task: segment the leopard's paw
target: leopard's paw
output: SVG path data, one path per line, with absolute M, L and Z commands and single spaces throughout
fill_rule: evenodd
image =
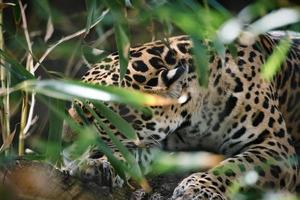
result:
M 105 186 L 112 187 L 113 181 L 114 171 L 109 162 L 106 158 L 102 157 L 103 158 L 92 159 L 94 158 L 88 158 L 81 160 L 75 160 L 73 164 L 74 165 L 76 165 L 70 170 L 70 174 L 73 176 L 79 177 L 81 180 L 86 181 L 91 181 L 96 183 L 102 186 Z
M 210 181 L 205 182 L 199 175 L 195 174 L 190 176 L 182 181 L 175 189 L 172 198 L 172 200 L 226 200 L 227 198 L 222 194 L 214 187 L 210 187 L 209 183 Z
M 98 185 L 102 186 L 106 186 L 110 188 L 116 187 L 120 187 L 122 186 L 124 181 L 115 173 L 115 171 L 105 156 L 104 156 L 100 158 L 92 158 L 88 157 L 88 158 L 79 159 L 75 160 L 68 164 L 67 169 L 69 172 L 71 176 L 73 176 L 77 177 L 83 181 L 92 182 L 96 183 Z

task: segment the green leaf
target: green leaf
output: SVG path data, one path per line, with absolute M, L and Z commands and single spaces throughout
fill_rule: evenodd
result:
M 130 104 L 134 106 L 141 105 L 168 105 L 173 104 L 180 100 L 175 99 L 167 99 L 156 95 L 141 93 L 140 91 L 123 88 L 114 86 L 110 86 L 96 85 L 85 83 L 78 81 L 54 80 L 47 80 L 25 81 L 15 87 L 13 91 L 22 90 L 28 91 L 30 92 L 34 92 L 55 98 L 72 101 L 76 98 L 82 99 L 84 100 L 109 101 L 121 103 Z
M 87 15 L 88 13 L 86 27 L 87 32 L 85 33 L 85 37 L 88 34 L 93 21 L 93 17 L 95 13 L 97 6 L 97 1 L 95 0 L 85 0 L 85 2 L 87 9 Z
M 138 164 L 135 159 L 133 155 L 130 152 L 120 141 L 109 128 L 106 124 L 104 124 L 95 111 L 87 104 L 86 103 L 86 107 L 89 111 L 95 118 L 97 122 L 100 126 L 105 132 L 108 135 L 112 142 L 117 148 L 123 156 L 129 165 L 127 169 L 130 175 L 131 176 L 139 182 L 144 179 L 144 178 Z
M 227 47 L 230 53 L 234 59 L 237 57 L 238 52 L 236 47 L 235 44 L 231 44 L 231 43 L 227 45 Z
M 48 139 L 46 147 L 46 157 L 52 164 L 56 164 L 60 159 L 61 146 L 61 142 L 63 126 L 63 120 L 60 119 L 54 112 L 50 110 L 49 117 L 49 128 Z M 49 101 L 49 105 L 50 104 L 58 110 L 64 110 L 65 106 L 64 102 L 60 100 L 51 98 Z
M 262 67 L 261 74 L 262 77 L 267 80 L 270 81 L 274 76 L 280 68 L 281 65 L 285 59 L 288 52 L 291 46 L 291 42 L 290 39 L 282 39 L 279 43 L 278 45 L 265 63 Z
M 153 151 L 155 159 L 152 164 L 151 166 L 151 170 L 153 174 L 167 173 L 170 172 L 187 171 L 203 169 L 209 169 L 214 167 L 220 163 L 224 158 L 223 156 L 215 154 L 204 152 L 182 152 L 172 153 L 162 151 L 158 149 L 156 150 L 158 151 Z
M 124 77 L 126 73 L 128 65 L 129 55 L 130 45 L 130 41 L 128 35 L 128 26 L 127 22 L 125 5 L 125 1 L 121 0 L 117 0 L 113 1 L 109 0 L 104 0 L 104 2 L 111 10 L 114 23 L 115 38 L 117 46 L 119 56 L 120 74 L 121 81 Z
M 270 13 L 264 16 L 249 26 L 249 27 L 248 31 L 257 35 L 264 33 L 268 31 L 273 30 L 280 27 L 295 23 L 300 21 L 300 12 L 299 8 L 284 8 L 277 10 Z
M 34 0 L 34 3 L 37 4 L 42 11 L 43 12 L 47 13 L 48 16 L 51 15 L 51 11 L 50 6 L 48 0 Z
M 64 109 L 58 109 L 52 104 L 50 104 L 48 100 L 43 96 L 39 96 L 41 95 L 37 96 L 38 99 L 50 109 L 52 113 L 56 115 L 56 117 L 63 121 L 63 120 L 66 121 L 66 122 L 74 132 L 81 132 L 79 131 L 83 128 L 78 124 L 66 114 Z
M 114 156 L 112 151 L 103 140 L 99 137 L 97 132 L 94 128 L 87 126 L 81 126 L 75 122 L 68 116 L 65 113 L 62 109 L 60 109 L 52 104 L 49 103 L 44 97 L 40 96 L 39 95 L 38 99 L 47 106 L 60 121 L 65 121 L 70 128 L 76 133 L 78 134 L 78 137 L 73 144 L 65 150 L 71 152 L 71 157 L 74 158 L 78 157 L 84 153 L 90 146 L 97 145 L 97 148 L 106 155 L 113 166 L 116 170 L 119 175 L 125 179 L 124 170 L 126 170 L 126 166 Z
M 11 7 L 12 6 L 13 7 L 17 5 L 14 3 L 2 3 L 1 1 L 0 6 L 0 11 L 2 12 L 4 8 Z
M 226 22 L 219 28 L 217 36 L 217 40 L 224 44 L 229 44 L 235 40 L 240 34 L 242 30 L 243 26 L 242 21 L 238 18 L 231 18 Z
M 122 178 L 125 180 L 126 180 L 125 170 L 126 171 L 128 171 L 128 169 L 126 165 L 121 161 L 117 159 L 114 155 L 112 151 L 107 145 L 101 138 L 102 137 L 97 137 L 96 140 L 96 144 L 98 149 L 107 156 L 108 159 L 116 171 L 120 176 Z
M 0 50 L 0 58 L 5 60 L 8 63 L 2 64 L 1 63 L 1 67 L 5 67 L 10 73 L 11 71 L 12 76 L 13 76 L 19 80 L 19 82 L 24 80 L 35 79 L 35 78 L 31 73 L 27 71 L 25 67 L 23 66 L 17 61 L 8 56 L 4 51 Z
M 123 8 L 125 8 L 125 1 L 123 0 L 113 0 L 115 1 L 107 0 L 103 0 L 103 1 L 106 5 L 108 7 L 113 10 L 117 13 L 117 11 Z
M 145 178 L 143 177 L 139 167 L 131 153 L 127 149 L 111 132 L 111 131 L 105 124 L 101 123 L 101 119 L 99 119 L 97 114 L 91 109 L 89 110 L 101 124 L 104 129 L 116 146 L 124 156 L 130 165 L 128 166 L 117 158 L 115 157 L 113 152 L 109 146 L 101 139 L 98 134 L 96 128 L 88 127 L 85 123 L 82 127 L 76 123 L 71 119 L 61 110 L 51 104 L 47 103 L 44 97 L 39 97 L 49 108 L 61 121 L 65 120 L 66 122 L 74 132 L 78 133 L 78 137 L 76 141 L 66 150 L 72 151 L 71 153 L 73 158 L 79 157 L 81 155 L 91 146 L 96 145 L 99 150 L 106 155 L 114 168 L 121 177 L 125 179 L 124 171 L 126 171 L 136 180 L 142 185 L 147 186 Z M 87 121 L 85 116 L 81 110 L 81 116 L 82 121 Z
M 15 23 L 18 24 L 21 22 L 21 14 L 20 7 L 18 6 L 14 6 L 13 9 L 13 15 Z
M 169 21 L 173 22 L 176 26 L 186 33 L 198 39 L 204 38 L 209 39 L 213 39 L 215 36 L 218 29 L 224 22 L 229 16 L 225 13 L 217 12 L 214 10 L 207 9 L 197 4 L 195 4 L 199 6 L 195 6 L 194 5 L 192 9 L 189 4 L 186 3 L 186 1 L 178 1 L 175 3 L 166 4 L 163 6 L 159 7 L 153 11 L 153 14 L 158 17 L 159 21 Z
M 118 114 L 100 102 L 93 101 L 93 104 L 100 113 L 106 118 L 126 137 L 131 140 L 133 140 L 137 141 L 138 139 L 137 135 L 131 125 Z
M 216 0 L 208 0 L 208 4 L 212 6 L 214 8 L 219 12 L 225 15 L 230 16 L 231 16 L 231 13 L 221 4 Z
M 86 118 L 84 113 L 81 107 L 75 103 L 74 105 L 76 112 L 81 119 L 83 121 L 81 122 L 85 124 L 83 125 L 88 125 L 89 124 L 89 120 Z
M 83 45 L 81 49 L 83 55 L 85 60 L 90 64 L 93 64 L 98 63 L 102 60 L 108 56 L 108 55 L 109 54 L 104 51 L 99 49 L 93 48 L 89 46 L 85 45 Z
M 73 159 L 75 159 L 81 156 L 88 148 L 96 146 L 96 148 L 100 150 L 103 154 L 105 154 L 118 174 L 124 179 L 126 179 L 124 172 L 129 170 L 128 169 L 127 167 L 124 163 L 114 156 L 114 154 L 110 147 L 105 143 L 99 135 L 96 127 L 91 127 L 86 116 L 81 108 L 79 106 L 75 109 L 81 119 L 83 123 L 83 127 L 80 129 L 84 131 L 79 131 L 79 136 L 71 146 L 67 149 L 69 156 Z M 90 113 L 94 114 L 96 113 L 92 110 L 91 112 L 91 108 L 86 104 L 85 106 L 90 112 Z M 111 130 L 107 128 L 105 131 L 109 131 Z M 99 117 L 96 114 L 95 116 Z
M 130 44 L 129 39 L 126 33 L 125 29 L 125 25 L 117 24 L 114 27 L 115 31 L 115 35 L 116 39 L 117 47 L 119 55 L 120 69 L 120 79 L 122 80 L 126 73 L 128 65 L 129 54 Z
M 114 144 L 120 151 L 126 160 L 130 163 L 134 162 L 134 158 L 129 151 L 117 138 L 111 130 L 102 120 L 94 110 L 87 104 L 85 104 L 85 108 L 92 114 L 95 119 L 97 124 L 99 124 L 102 129 L 107 133 Z
M 208 63 L 209 65 L 208 58 L 208 53 L 205 46 L 204 46 L 202 42 L 194 38 L 192 38 L 193 44 L 193 55 L 195 62 L 196 66 L 196 70 L 198 74 L 199 80 L 199 84 L 202 86 L 207 87 L 208 83 Z

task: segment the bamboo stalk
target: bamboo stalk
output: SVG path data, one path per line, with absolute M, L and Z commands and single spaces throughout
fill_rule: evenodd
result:
M 3 98 L 3 101 L 1 103 L 3 107 L 3 110 L 0 110 L 1 128 L 2 132 L 2 136 L 3 142 L 6 139 L 5 134 L 5 126 L 4 105 L 4 99 L 6 98 Z M 4 89 L 5 89 L 5 69 L 1 66 L 3 65 L 3 61 L 1 57 L 0 59 L 0 65 L 1 63 L 0 70 L 1 88 Z M 3 50 L 3 46 L 4 46 L 3 42 L 2 27 L 1 25 L 0 27 L 0 49 Z M 0 10 L 0 24 L 2 24 L 2 10 Z M 0 0 L 0 3 L 2 3 L 2 0 Z
M 28 92 L 24 92 L 24 94 L 22 102 L 21 119 L 20 124 L 19 141 L 18 150 L 19 156 L 20 156 L 24 155 L 25 149 L 25 129 L 27 122 L 29 106 L 29 96 Z M 27 45 L 29 52 L 27 53 L 26 68 L 29 72 L 33 73 L 33 64 L 32 51 L 32 47 L 28 30 L 27 26 L 27 22 L 25 12 L 25 8 L 22 3 L 21 0 L 18 1 L 21 13 L 22 22 L 22 26 L 27 44 Z
M 25 155 L 24 154 L 25 150 L 25 137 L 24 130 L 26 125 L 28 109 L 28 94 L 27 92 L 23 92 L 25 93 L 23 97 L 22 106 L 21 114 L 20 129 L 19 137 L 18 152 L 19 156 Z
M 2 66 L 0 66 L 0 70 L 1 88 L 4 90 L 6 90 L 6 96 L 4 96 L 2 101 L 3 109 L 0 114 L 2 115 L 0 116 L 2 127 L 1 125 L 2 133 L 2 138 L 4 143 L 8 137 L 9 139 L 10 131 L 10 107 L 9 100 L 10 98 L 9 93 L 10 79 L 10 75 L 8 71 Z M 1 9 L 0 14 L 0 25 L 1 23 L 0 30 L 0 49 L 3 50 L 4 50 L 4 42 L 2 26 L 3 22 L 3 12 Z M 0 59 L 0 64 L 3 65 L 5 61 L 1 58 Z M 8 148 L 5 152 L 7 155 L 9 152 Z M 0 3 L 3 3 L 3 0 L 0 0 Z

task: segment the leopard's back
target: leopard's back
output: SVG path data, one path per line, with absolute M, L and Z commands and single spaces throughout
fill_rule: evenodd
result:
M 279 104 L 279 109 L 282 113 L 284 119 L 286 123 L 288 133 L 292 135 L 296 149 L 300 149 L 300 34 L 295 32 L 287 32 L 275 31 L 268 34 L 269 37 L 263 37 L 261 41 L 265 49 L 271 53 L 272 51 L 270 47 L 274 48 L 275 43 L 279 43 L 277 42 L 284 37 L 291 37 L 291 46 L 286 58 L 281 67 L 274 78 L 273 83 L 277 91 L 278 98 Z

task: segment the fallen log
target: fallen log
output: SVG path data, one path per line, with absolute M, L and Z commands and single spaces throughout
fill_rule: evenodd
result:
M 93 182 L 84 182 L 79 179 L 61 171 L 46 162 L 30 160 L 19 159 L 7 164 L 1 163 L 0 172 L 0 199 L 3 200 L 59 200 L 137 200 L 162 200 L 169 199 L 174 189 L 180 181 L 191 172 L 179 173 L 173 171 L 167 175 L 156 176 L 148 179 L 153 191 L 149 195 L 138 189 L 134 190 L 126 184 L 121 188 L 113 188 L 113 192 L 111 194 L 111 189 L 105 186 L 100 186 Z M 198 154 L 197 159 L 202 160 L 204 164 L 203 166 L 210 168 L 219 163 L 222 159 L 222 157 L 209 154 Z M 167 162 L 173 161 L 179 162 L 171 157 L 171 159 Z M 165 166 L 166 163 L 161 162 L 161 166 Z M 182 167 L 180 163 L 179 167 Z M 179 156 L 178 158 L 183 159 Z
M 37 199 L 46 200 L 52 200 L 54 199 L 59 200 L 63 199 L 64 200 L 96 200 L 129 199 L 128 195 L 132 191 L 127 187 L 115 189 L 113 194 L 110 194 L 109 188 L 97 185 L 93 183 L 85 183 L 76 178 L 70 176 L 53 167 L 52 165 L 43 162 L 35 161 L 18 160 L 13 164 L 8 165 L 0 170 L 0 176 L 1 180 L 0 187 L 0 194 L 1 200 L 12 200 L 16 199 L 29 200 Z

